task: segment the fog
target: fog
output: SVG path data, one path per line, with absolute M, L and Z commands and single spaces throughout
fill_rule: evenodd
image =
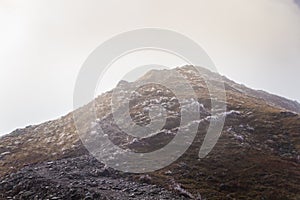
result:
M 56 118 L 73 110 L 73 92 L 76 78 L 81 66 L 91 52 L 100 44 L 115 35 L 129 30 L 147 27 L 155 27 L 173 30 L 188 36 L 202 46 L 214 62 L 219 72 L 233 80 L 255 89 L 260 89 L 292 99 L 300 101 L 299 81 L 300 69 L 300 0 L 225 0 L 191 0 L 187 1 L 175 0 L 141 0 L 79 1 L 69 0 L 61 1 L 29 0 L 25 1 L 5 0 L 0 0 L 0 89 L 1 93 L 0 108 L 0 134 L 8 133 L 14 129 Z M 131 56 L 131 64 L 164 64 L 173 67 L 183 64 L 176 58 L 165 58 L 155 55 Z M 112 88 L 120 76 L 126 74 L 129 68 L 124 66 L 117 74 L 109 74 L 104 83 L 106 89 Z

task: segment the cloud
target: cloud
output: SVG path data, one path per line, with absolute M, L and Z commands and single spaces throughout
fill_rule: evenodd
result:
M 121 0 L 101 1 L 49 1 L 35 0 L 21 1 L 0 1 L 0 87 L 1 95 L 0 109 L 1 133 L 8 132 L 18 127 L 41 122 L 64 114 L 72 110 L 72 97 L 75 80 L 80 67 L 91 51 L 104 41 L 112 36 L 125 31 L 145 27 L 159 27 L 174 30 L 184 34 L 196 41 L 204 48 L 215 63 L 221 73 L 235 80 L 251 87 L 265 90 L 300 101 L 300 93 L 294 89 L 299 88 L 300 60 L 300 10 L 296 5 L 300 1 L 286 0 L 228 0 L 224 1 L 214 0 L 192 0 L 188 1 L 172 0 L 135 0 L 125 1 Z

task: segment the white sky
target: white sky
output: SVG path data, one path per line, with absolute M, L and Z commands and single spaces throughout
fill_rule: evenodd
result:
M 215 63 L 220 73 L 225 75 L 237 82 L 243 83 L 252 88 L 261 89 L 293 99 L 300 101 L 299 81 L 300 69 L 300 10 L 294 0 L 193 0 L 126 0 L 92 1 L 64 0 L 29 0 L 25 1 L 5 0 L 0 0 L 0 89 L 1 93 L 0 104 L 0 134 L 7 133 L 14 129 L 56 118 L 72 110 L 73 104 L 73 91 L 76 77 L 82 64 L 89 54 L 100 44 L 112 36 L 122 32 L 145 27 L 158 27 L 174 30 L 191 38 L 203 47 Z M 136 56 L 137 63 L 151 64 L 149 58 L 158 58 L 161 56 Z M 163 64 L 175 65 L 181 62 L 171 58 Z M 152 61 L 159 65 L 164 59 Z M 128 70 L 125 66 L 120 73 L 124 74 Z

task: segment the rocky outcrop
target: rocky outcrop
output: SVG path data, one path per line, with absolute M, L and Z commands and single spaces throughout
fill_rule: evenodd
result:
M 182 196 L 178 196 L 160 187 L 154 185 L 143 183 L 139 183 L 128 180 L 128 178 L 112 169 L 108 169 L 94 158 L 88 155 L 75 158 L 70 158 L 57 161 L 45 162 L 40 164 L 27 166 L 16 173 L 13 173 L 3 178 L 0 183 L 0 198 L 5 199 L 49 199 L 53 200 L 58 199 L 66 199 L 74 200 L 81 199 L 90 200 L 95 199 L 112 200 L 143 199 L 147 200 L 156 199 L 186 199 Z

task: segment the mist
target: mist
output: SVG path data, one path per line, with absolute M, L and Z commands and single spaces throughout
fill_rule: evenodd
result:
M 134 29 L 148 27 L 155 27 L 173 30 L 188 36 L 204 48 L 215 64 L 219 72 L 233 80 L 255 89 L 261 89 L 294 100 L 300 101 L 299 87 L 300 61 L 300 0 L 229 0 L 225 1 L 209 0 L 173 1 L 145 0 L 136 0 L 124 1 L 120 0 L 102 1 L 58 1 L 30 0 L 26 1 L 2 0 L 0 4 L 0 85 L 1 95 L 0 108 L 0 134 L 8 133 L 15 129 L 53 119 L 66 114 L 73 110 L 73 91 L 76 78 L 81 66 L 88 56 L 98 45 L 117 34 Z M 156 60 L 151 61 L 151 56 L 133 56 L 132 62 L 138 64 L 164 63 L 170 67 L 182 66 L 183 62 L 172 58 L 166 58 L 155 56 Z M 123 67 L 118 74 L 109 74 L 107 80 L 103 83 L 108 89 L 113 88 L 119 77 L 128 73 L 129 67 Z

